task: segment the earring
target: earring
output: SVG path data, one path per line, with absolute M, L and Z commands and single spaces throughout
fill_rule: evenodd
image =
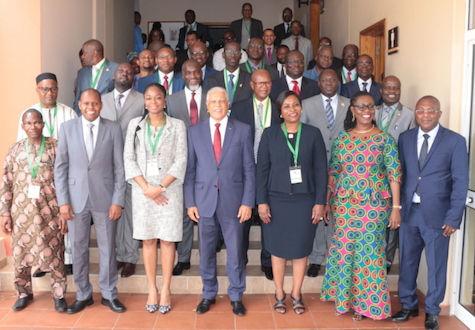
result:
M 353 112 L 352 121 L 353 123 L 355 120 L 355 116 Z
M 281 114 L 280 117 L 281 118 L 283 118 Z

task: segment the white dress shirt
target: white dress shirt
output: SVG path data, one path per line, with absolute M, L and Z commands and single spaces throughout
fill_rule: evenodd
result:
M 363 87 L 363 84 L 364 82 L 367 83 L 366 87 L 366 91 L 369 92 L 372 84 L 372 78 L 370 78 L 366 81 L 365 81 L 359 77 L 358 76 L 358 80 L 359 90 L 361 91 Z
M 224 142 L 225 136 L 228 120 L 228 116 L 225 116 L 219 123 L 221 124 L 219 128 L 220 133 L 221 137 L 221 147 L 222 147 Z M 212 144 L 214 144 L 214 137 L 216 128 L 215 124 L 217 123 L 214 119 L 210 117 L 209 120 L 211 136 Z
M 93 147 L 95 148 L 96 143 L 98 134 L 98 130 L 101 116 L 97 116 L 99 117 L 97 118 L 92 122 L 94 125 L 92 129 L 93 133 Z M 86 145 L 87 137 L 89 134 L 90 130 L 88 126 L 89 123 L 91 123 L 87 120 L 86 120 L 84 116 L 80 117 L 82 118 L 83 134 L 84 140 L 85 145 Z
M 160 77 L 160 81 L 159 83 L 163 86 L 164 86 L 165 78 L 164 80 L 165 74 L 168 78 L 168 85 L 169 83 L 168 91 L 168 95 L 171 95 L 173 92 L 173 83 L 174 73 L 172 70 L 170 73 L 166 74 L 160 71 L 158 71 L 159 77 Z
M 262 108 L 262 117 L 260 122 L 258 119 L 258 123 L 263 122 L 264 126 L 264 128 L 271 126 L 271 122 L 272 104 L 271 104 L 269 96 L 261 102 L 255 98 L 255 102 L 253 102 L 254 112 L 257 119 L 258 113 L 258 105 L 262 103 L 263 107 Z M 266 115 L 266 109 L 268 104 L 267 118 Z M 254 128 L 257 130 L 257 127 Z
M 302 89 L 302 80 L 303 76 L 300 77 L 296 79 L 292 79 L 290 76 L 286 75 L 286 79 L 289 89 L 290 90 L 292 91 L 294 87 L 294 83 L 291 81 L 297 81 L 300 92 Z
M 92 66 L 92 75 L 93 79 L 95 78 L 97 73 L 101 67 L 102 65 L 105 61 L 105 56 L 102 60 L 95 65 Z M 101 70 L 96 80 L 96 83 L 95 88 L 96 90 L 99 84 L 100 79 L 103 70 Z
M 225 64 L 223 56 L 224 48 L 224 47 L 215 52 L 213 55 L 213 68 L 217 71 L 221 71 L 225 68 Z M 239 62 L 239 65 L 248 61 L 248 57 L 247 53 L 243 50 L 241 50 L 241 58 Z
M 126 91 L 121 93 L 116 89 L 113 90 L 114 96 L 114 103 L 120 93 L 121 94 L 124 96 L 120 99 L 119 103 L 120 101 L 121 108 L 123 107 L 125 103 L 127 98 L 129 95 L 132 88 L 131 88 L 127 90 Z
M 278 62 L 277 63 L 277 70 L 279 73 L 279 77 L 283 77 L 281 76 L 282 68 L 284 71 L 284 75 L 286 74 L 286 70 L 285 65 Z
M 192 97 L 192 93 L 196 93 L 195 94 L 194 98 L 197 105 L 198 113 L 198 119 L 199 117 L 201 104 L 202 90 L 201 85 L 196 91 L 192 91 L 185 86 L 184 90 L 185 94 L 186 101 L 188 113 L 189 117 L 190 115 L 190 104 Z
M 432 145 L 437 135 L 439 130 L 440 124 L 438 124 L 435 128 L 428 132 L 423 132 L 421 128 L 419 127 L 418 131 L 417 144 L 417 151 L 418 159 L 419 159 L 422 146 L 425 139 L 423 134 L 427 134 L 429 135 L 428 142 L 428 148 L 427 153 L 429 154 Z M 420 203 L 421 200 L 419 195 L 418 195 L 414 192 L 412 200 L 413 203 Z
M 356 79 L 357 77 L 357 75 L 356 68 L 352 69 L 354 70 L 348 71 L 348 69 L 347 68 L 343 66 L 342 69 L 343 74 L 344 78 L 342 76 L 342 82 L 345 83 L 347 82 L 348 73 L 349 71 L 350 72 L 351 80 L 352 81 Z
M 224 72 L 228 75 L 225 76 L 225 87 L 228 83 L 229 85 L 229 75 L 232 74 L 234 75 L 233 80 L 233 84 L 236 85 L 238 81 L 238 79 L 237 79 L 239 75 L 240 71 L 239 66 L 234 72 L 230 72 L 227 70 Z
M 335 119 L 336 117 L 338 105 L 338 94 L 336 94 L 330 98 L 323 95 L 323 94 L 319 94 L 322 96 L 323 107 L 326 111 L 327 99 L 330 99 L 331 101 L 330 103 L 333 110 L 333 113 Z

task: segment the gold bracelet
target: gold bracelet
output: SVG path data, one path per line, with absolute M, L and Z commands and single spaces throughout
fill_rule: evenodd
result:
M 393 205 L 392 208 L 395 209 L 402 209 L 402 206 L 400 205 Z

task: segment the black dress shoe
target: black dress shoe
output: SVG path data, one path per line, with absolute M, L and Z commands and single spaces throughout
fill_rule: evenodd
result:
M 317 277 L 320 269 L 320 265 L 316 264 L 310 264 L 308 269 L 307 272 L 307 276 L 310 277 Z
M 217 246 L 216 248 L 216 252 L 219 253 L 221 251 L 224 244 L 224 240 L 218 240 Z
M 411 310 L 402 308 L 399 312 L 394 315 L 393 314 L 392 321 L 395 322 L 405 322 L 409 320 L 409 318 L 417 317 L 419 314 L 419 310 Z
M 387 274 L 389 274 L 391 269 L 391 266 L 387 266 Z
M 39 268 L 37 268 L 35 272 L 31 275 L 33 276 L 31 277 L 38 278 L 42 277 L 46 275 L 46 272 L 43 271 Z
M 239 316 L 244 316 L 246 312 L 245 306 L 243 305 L 242 301 L 231 301 L 231 305 L 233 306 L 233 313 Z
M 54 298 L 54 302 L 55 310 L 58 312 L 66 312 L 67 308 L 67 304 L 64 298 L 60 299 L 58 298 Z
M 174 268 L 172 274 L 176 276 L 182 274 L 183 270 L 188 269 L 190 269 L 190 262 L 185 263 L 179 262 L 178 262 Z
M 75 314 L 83 310 L 88 306 L 92 305 L 94 302 L 92 297 L 90 297 L 90 298 L 83 301 L 77 300 L 71 305 L 66 309 L 67 314 Z
M 261 271 L 264 272 L 265 275 L 267 279 L 272 281 L 273 280 L 273 276 L 272 267 L 263 266 L 262 264 L 261 269 Z
M 203 314 L 209 311 L 211 305 L 216 303 L 216 300 L 214 299 L 208 300 L 210 299 L 202 299 L 200 303 L 198 305 L 196 309 L 196 313 L 199 314 Z
M 136 264 L 130 263 L 125 263 L 125 264 L 122 270 L 121 275 L 122 278 L 127 278 L 135 274 L 136 268 Z
M 438 330 L 439 328 L 439 326 L 438 315 L 430 314 L 426 314 L 425 321 L 425 329 L 428 330 Z
M 26 297 L 18 299 L 13 306 L 12 309 L 16 311 L 20 311 L 27 307 L 28 303 L 33 300 L 33 294 L 31 294 Z
M 108 307 L 114 312 L 118 313 L 122 313 L 126 311 L 126 309 L 125 307 L 117 298 L 112 300 L 108 300 L 104 298 L 102 298 L 101 304 Z
M 125 262 L 117 261 L 117 271 L 118 271 L 124 267 L 125 266 Z
M 69 275 L 73 275 L 73 268 L 72 264 L 68 264 L 66 265 L 65 266 L 66 274 Z

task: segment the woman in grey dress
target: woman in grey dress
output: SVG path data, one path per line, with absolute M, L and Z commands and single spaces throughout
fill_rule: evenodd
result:
M 149 294 L 146 306 L 147 311 L 152 313 L 158 310 L 163 314 L 167 313 L 171 307 L 171 298 L 170 285 L 175 255 L 175 242 L 182 241 L 183 197 L 183 182 L 186 170 L 187 160 L 186 127 L 182 121 L 165 115 L 166 94 L 165 90 L 161 85 L 154 83 L 147 86 L 144 92 L 145 108 L 149 111 L 144 117 L 132 119 L 129 125 L 124 150 L 124 159 L 126 179 L 132 186 L 133 226 L 133 239 L 143 240 L 143 254 L 144 264 L 149 286 Z M 160 239 L 160 246 L 163 280 L 160 297 L 160 305 L 158 305 L 158 292 L 156 284 L 157 252 L 157 239 Z

